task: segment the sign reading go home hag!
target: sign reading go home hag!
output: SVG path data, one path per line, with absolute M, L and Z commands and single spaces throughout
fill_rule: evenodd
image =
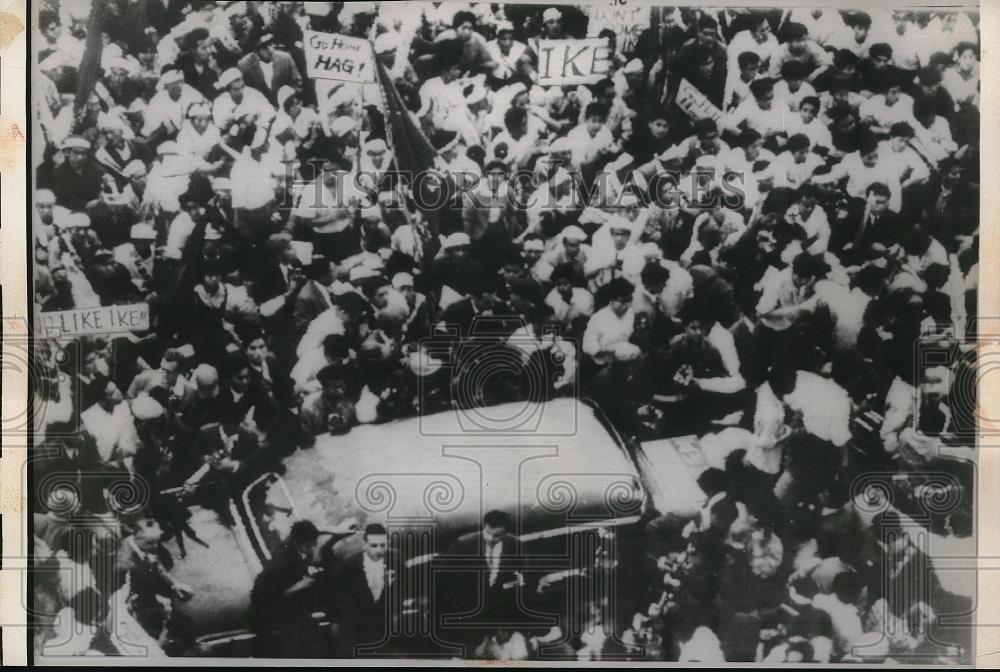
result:
M 540 40 L 539 51 L 538 83 L 543 86 L 557 85 L 594 84 L 607 77 L 611 54 L 607 38 L 589 38 L 565 40 Z
M 304 46 L 307 75 L 312 78 L 345 81 L 359 83 L 371 83 L 375 81 L 375 69 L 372 45 L 365 39 L 306 30 L 304 34 Z
M 45 337 L 54 338 L 113 332 L 125 332 L 149 329 L 149 306 L 145 303 L 119 305 L 40 313 Z

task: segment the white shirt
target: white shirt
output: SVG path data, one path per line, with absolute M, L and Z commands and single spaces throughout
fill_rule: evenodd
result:
M 603 148 L 610 147 L 614 141 L 612 134 L 606 125 L 601 127 L 595 136 L 591 137 L 585 125 L 577 125 L 566 136 L 572 147 L 572 164 L 577 167 L 593 160 L 598 156 L 598 151 Z
M 182 211 L 173 219 L 169 227 L 165 246 L 164 255 L 168 258 L 181 260 L 183 250 L 187 242 L 195 228 L 196 224 L 187 212 Z
M 371 559 L 366 552 L 363 555 L 363 566 L 368 586 L 373 598 L 376 602 L 381 598 L 385 585 L 385 577 L 386 569 L 384 559 L 378 560 Z
M 503 547 L 503 541 L 499 540 L 491 545 L 488 541 L 486 546 L 487 562 L 490 568 L 489 585 L 493 586 L 498 578 L 501 558 Z
M 726 116 L 725 127 L 739 134 L 741 125 L 745 121 L 747 126 L 764 136 L 770 133 L 784 130 L 786 120 L 789 115 L 788 109 L 776 97 L 772 102 L 770 110 L 762 110 L 753 97 L 744 101 Z
M 899 122 L 906 122 L 915 128 L 917 124 L 913 117 L 913 97 L 901 92 L 896 102 L 891 105 L 886 104 L 885 94 L 876 94 L 863 101 L 859 108 L 859 115 L 862 120 L 872 117 L 881 127 L 889 128 L 893 124 Z
M 113 411 L 109 413 L 96 403 L 82 413 L 80 417 L 86 431 L 95 439 L 98 452 L 102 462 L 108 462 L 116 458 L 120 448 L 120 439 L 125 438 L 130 432 L 134 434 L 134 429 L 131 411 L 127 403 L 121 402 L 115 406 Z
M 815 89 L 809 82 L 802 82 L 797 91 L 792 92 L 785 80 L 779 80 L 774 85 L 774 100 L 779 102 L 793 112 L 797 111 L 800 104 L 803 99 L 809 96 L 817 96 Z
M 583 339 L 582 350 L 601 364 L 608 361 L 598 353 L 610 351 L 616 344 L 627 342 L 633 333 L 635 314 L 630 307 L 620 319 L 611 309 L 610 306 L 606 306 L 592 316 L 587 326 Z
M 708 378 L 699 379 L 698 386 L 703 390 L 720 393 L 737 393 L 745 387 L 745 381 L 740 372 L 740 361 L 732 333 L 718 322 L 716 322 L 706 337 L 706 341 L 719 353 L 728 376 L 724 377 Z
M 238 104 L 234 101 L 230 93 L 226 91 L 218 95 L 215 99 L 212 107 L 213 121 L 218 128 L 225 129 L 231 120 L 246 113 L 256 115 L 258 126 L 266 127 L 275 116 L 275 110 L 264 95 L 260 91 L 248 86 L 243 89 L 243 100 Z
M 793 410 L 801 412 L 805 429 L 822 440 L 831 442 L 836 446 L 842 446 L 851 439 L 850 424 L 851 402 L 848 393 L 838 384 L 826 378 L 810 372 L 798 371 L 796 377 L 796 385 L 794 390 L 784 398 L 784 403 Z
M 274 180 L 269 167 L 263 161 L 263 156 L 261 161 L 253 159 L 250 148 L 244 148 L 241 154 L 234 163 L 231 170 L 232 194 L 232 204 L 234 208 L 256 209 L 263 207 L 274 200 Z
M 909 180 L 921 181 L 930 178 L 930 172 L 927 165 L 913 148 L 906 146 L 899 152 L 894 151 L 891 145 L 891 141 L 882 141 L 879 146 L 879 162 L 896 169 L 899 183 Z
M 146 137 L 166 122 L 173 125 L 173 130 L 178 130 L 182 127 L 187 111 L 193 104 L 205 102 L 204 96 L 191 86 L 184 84 L 178 100 L 171 99 L 166 89 L 160 91 L 154 95 L 147 105 L 141 134 Z
M 263 78 L 268 88 L 272 87 L 274 67 L 272 62 L 267 62 L 262 59 L 258 59 Z
M 735 35 L 727 48 L 729 70 L 739 72 L 738 59 L 740 54 L 748 51 L 757 54 L 763 64 L 768 64 L 771 58 L 779 52 L 779 44 L 775 36 L 769 32 L 763 44 L 757 42 L 751 30 L 743 30 Z
M 855 198 L 866 198 L 866 191 L 869 185 L 878 182 L 888 186 L 890 193 L 888 208 L 895 212 L 899 212 L 902 197 L 897 168 L 882 160 L 877 161 L 875 166 L 869 167 L 864 164 L 858 152 L 852 152 L 844 157 L 842 161 L 834 166 L 828 174 L 813 176 L 812 180 L 820 184 L 838 181 L 843 178 L 847 178 L 846 190 L 848 195 Z

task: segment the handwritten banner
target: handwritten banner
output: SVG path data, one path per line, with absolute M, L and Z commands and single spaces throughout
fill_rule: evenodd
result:
M 627 7 L 616 5 L 595 5 L 590 7 L 590 16 L 588 26 L 588 37 L 597 37 L 602 30 L 609 29 L 614 32 L 617 37 L 616 42 L 616 50 L 627 55 L 634 53 L 640 33 L 650 26 L 650 7 Z
M 312 78 L 344 81 L 358 83 L 373 83 L 375 79 L 375 71 L 373 50 L 371 44 L 365 39 L 306 30 L 304 34 L 304 46 L 307 75 Z
M 539 44 L 539 54 L 538 83 L 543 86 L 555 85 L 594 84 L 607 77 L 611 53 L 607 38 L 587 38 L 566 40 L 541 40 Z
M 149 306 L 145 303 L 119 305 L 41 313 L 41 319 L 45 337 L 54 338 L 112 332 L 124 332 L 149 329 Z
M 722 114 L 721 110 L 711 103 L 704 94 L 685 79 L 681 79 L 675 101 L 678 106 L 694 120 L 709 118 L 717 122 L 721 122 Z

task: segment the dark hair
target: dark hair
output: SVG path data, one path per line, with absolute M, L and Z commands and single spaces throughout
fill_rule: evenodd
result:
M 911 125 L 904 121 L 893 123 L 890 129 L 890 137 L 903 137 L 910 139 L 914 137 L 914 131 Z
M 859 156 L 865 155 L 878 150 L 879 144 L 878 140 L 872 134 L 867 134 L 858 142 L 858 152 Z
M 51 25 L 61 25 L 61 22 L 57 13 L 50 10 L 40 10 L 39 15 L 39 28 L 44 31 L 46 29 Z
M 850 27 L 860 26 L 863 27 L 870 28 L 872 22 L 872 18 L 868 13 L 861 11 L 855 11 L 847 14 L 844 18 L 845 23 Z
M 293 522 L 289 536 L 291 543 L 297 546 L 314 542 L 319 538 L 319 529 L 310 521 L 304 520 Z
M 843 68 L 856 65 L 860 59 L 854 52 L 846 49 L 840 49 L 835 51 L 833 60 L 835 68 Z
M 808 75 L 810 71 L 807 65 L 801 61 L 793 60 L 784 62 L 780 69 L 781 78 L 786 80 L 793 79 L 805 79 Z
M 773 81 L 769 79 L 759 79 L 750 83 L 749 87 L 753 95 L 757 97 L 773 91 Z
M 865 582 L 861 580 L 861 575 L 854 571 L 840 572 L 837 576 L 833 577 L 833 593 L 841 602 L 850 603 L 857 600 L 865 586 Z
M 808 149 L 810 145 L 810 140 L 805 134 L 799 133 L 795 133 L 788 139 L 785 149 L 790 152 L 794 152 Z
M 790 22 L 785 25 L 783 33 L 786 41 L 793 41 L 804 38 L 808 35 L 808 29 L 804 24 L 796 22 Z
M 508 513 L 497 510 L 491 510 L 484 515 L 483 522 L 486 526 L 503 528 L 508 531 L 512 529 L 513 525 L 512 517 Z
M 525 109 L 518 107 L 512 107 L 507 110 L 504 116 L 504 123 L 508 130 L 526 123 L 527 117 L 527 112 Z
M 780 399 L 791 392 L 795 389 L 797 372 L 792 366 L 786 365 L 772 365 L 767 374 L 767 380 L 774 394 Z
M 932 242 L 932 237 L 924 228 L 917 226 L 910 229 L 903 242 L 903 248 L 906 254 L 914 256 L 921 256 L 927 252 Z
M 450 50 L 443 50 L 434 55 L 434 63 L 438 72 L 442 72 L 447 70 L 460 64 L 460 55 Z
M 869 54 L 871 58 L 879 57 L 880 56 L 888 59 L 892 59 L 893 52 L 892 48 L 888 43 L 880 42 L 872 45 L 869 49 Z
M 364 529 L 364 538 L 366 539 L 372 535 L 387 535 L 387 531 L 385 527 L 381 524 L 377 523 L 372 523 L 367 525 Z
M 820 279 L 827 276 L 831 268 L 821 256 L 803 252 L 798 255 L 793 259 L 792 266 L 793 274 L 801 276 L 816 279 Z
M 707 29 L 717 30 L 718 26 L 717 20 L 710 16 L 704 15 L 699 19 L 698 24 L 698 32 Z
M 752 67 L 759 67 L 761 60 L 760 56 L 756 53 L 751 51 L 745 51 L 740 53 L 737 59 L 738 68 L 742 69 Z
M 706 135 L 718 132 L 718 127 L 716 122 L 710 118 L 703 118 L 695 122 L 693 126 L 693 131 L 698 138 L 701 138 Z
M 604 304 L 616 299 L 625 300 L 630 300 L 634 292 L 634 285 L 626 279 L 621 277 L 616 277 L 598 289 L 605 299 Z
M 738 137 L 737 144 L 739 147 L 744 149 L 748 147 L 752 144 L 762 139 L 762 135 L 757 131 L 753 129 L 747 128 L 742 131 Z
M 569 281 L 574 286 L 582 286 L 582 276 L 577 266 L 571 263 L 565 262 L 556 265 L 550 275 L 550 283 L 555 284 L 565 279 Z
M 339 359 L 347 356 L 350 348 L 350 341 L 344 334 L 328 334 L 322 341 L 322 346 L 324 354 L 333 359 Z
M 917 77 L 920 84 L 924 86 L 932 86 L 938 84 L 942 81 L 942 74 L 937 68 L 931 65 L 927 65 L 919 69 Z
M 878 196 L 886 197 L 887 198 L 891 197 L 891 193 L 888 186 L 880 182 L 873 182 L 866 188 L 866 196 L 873 193 Z
M 660 263 L 655 261 L 646 263 L 640 274 L 640 279 L 644 287 L 665 283 L 670 279 L 670 271 Z
M 954 52 L 957 56 L 961 56 L 966 51 L 972 51 L 978 60 L 980 57 L 980 52 L 978 47 L 975 43 L 968 41 L 962 41 L 955 47 Z
M 322 387 L 328 383 L 336 381 L 341 381 L 345 379 L 345 368 L 341 363 L 327 364 L 316 373 L 316 378 Z
M 455 13 L 452 22 L 452 28 L 458 28 L 465 22 L 471 23 L 474 28 L 477 24 L 477 19 L 475 14 L 469 11 L 462 10 Z
M 588 119 L 592 117 L 599 117 L 602 119 L 606 120 L 608 116 L 608 110 L 606 106 L 598 102 L 591 102 L 585 109 L 585 114 L 584 118 Z
M 224 370 L 227 378 L 232 378 L 242 370 L 250 368 L 250 362 L 248 356 L 242 350 L 229 353 L 224 361 Z

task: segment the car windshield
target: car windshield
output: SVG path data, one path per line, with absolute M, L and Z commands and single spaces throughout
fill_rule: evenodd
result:
M 293 522 L 297 519 L 295 503 L 287 485 L 281 477 L 273 473 L 260 477 L 243 492 L 243 505 L 249 516 L 250 535 L 265 558 L 272 557 L 289 533 Z

